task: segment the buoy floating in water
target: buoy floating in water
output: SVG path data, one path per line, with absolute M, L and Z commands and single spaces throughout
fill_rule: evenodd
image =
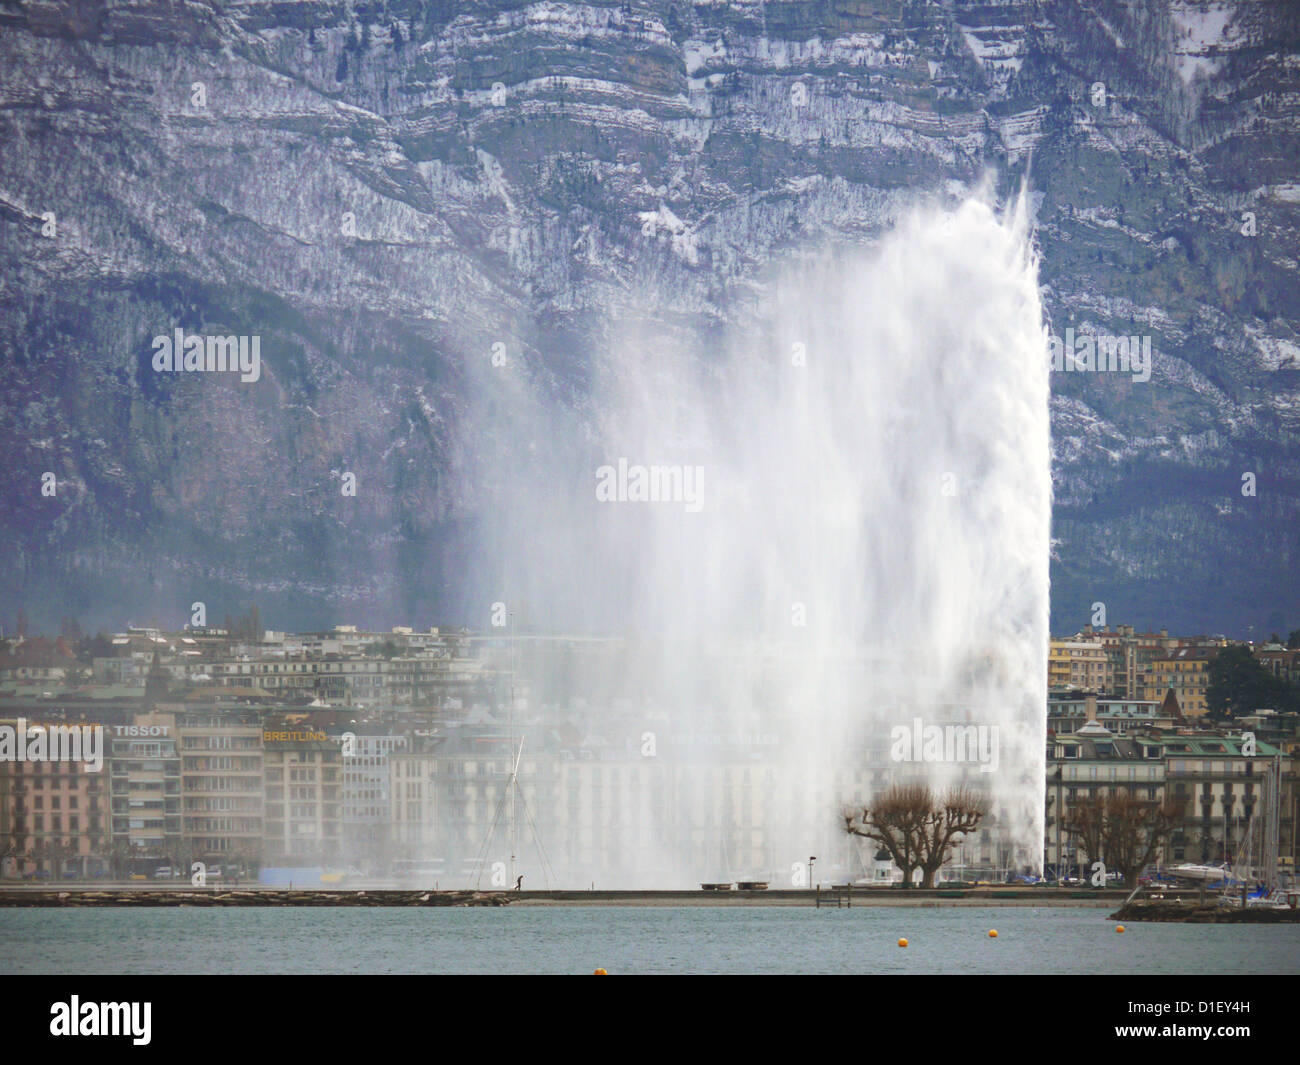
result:
M 1124 933 L 1125 929 L 1124 925 L 1117 925 L 1115 931 L 1118 933 Z
M 988 934 L 989 938 L 997 938 L 998 934 L 996 930 L 989 930 Z
M 900 948 L 904 948 L 908 946 L 908 940 L 905 938 L 900 938 L 898 941 L 898 945 Z
M 602 968 L 596 968 L 593 975 L 608 975 L 606 970 Z

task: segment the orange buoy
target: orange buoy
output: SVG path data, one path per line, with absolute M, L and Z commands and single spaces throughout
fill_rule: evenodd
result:
M 1121 933 L 1121 934 L 1125 931 L 1125 927 L 1122 925 L 1117 925 L 1115 929 L 1117 933 Z
M 900 938 L 898 941 L 898 947 L 903 948 L 908 946 L 908 940 L 905 938 Z
M 598 968 L 594 971 L 593 975 L 608 975 L 606 970 L 602 968 Z
M 988 934 L 989 938 L 997 938 L 998 934 L 996 930 L 989 930 Z

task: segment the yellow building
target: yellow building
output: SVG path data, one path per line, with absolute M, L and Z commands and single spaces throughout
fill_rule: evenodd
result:
M 1115 659 L 1098 637 L 1080 636 L 1051 640 L 1049 650 L 1049 688 L 1071 688 L 1110 693 L 1115 684 Z
M 1210 664 L 1218 653 L 1219 647 L 1189 647 L 1167 652 L 1164 656 L 1153 659 L 1147 672 L 1140 676 L 1141 698 L 1148 700 L 1162 700 L 1168 691 L 1173 691 L 1184 714 L 1189 717 L 1200 717 L 1206 712 L 1206 697 L 1209 681 L 1208 672 Z

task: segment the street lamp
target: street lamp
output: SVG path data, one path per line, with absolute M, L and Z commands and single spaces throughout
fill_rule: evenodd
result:
M 816 856 L 810 856 L 808 860 L 809 862 L 809 871 L 810 889 L 816 885 L 813 877 L 813 866 L 816 860 Z

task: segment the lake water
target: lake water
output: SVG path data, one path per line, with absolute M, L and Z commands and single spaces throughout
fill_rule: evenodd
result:
M 13 974 L 428 973 L 590 973 L 599 966 L 612 974 L 743 973 L 936 973 L 1279 974 L 1300 972 L 1300 926 L 1131 924 L 1119 935 L 1105 908 L 861 907 L 840 910 L 791 907 L 634 906 L 510 907 L 498 908 L 230 908 L 0 909 L 0 972 Z

